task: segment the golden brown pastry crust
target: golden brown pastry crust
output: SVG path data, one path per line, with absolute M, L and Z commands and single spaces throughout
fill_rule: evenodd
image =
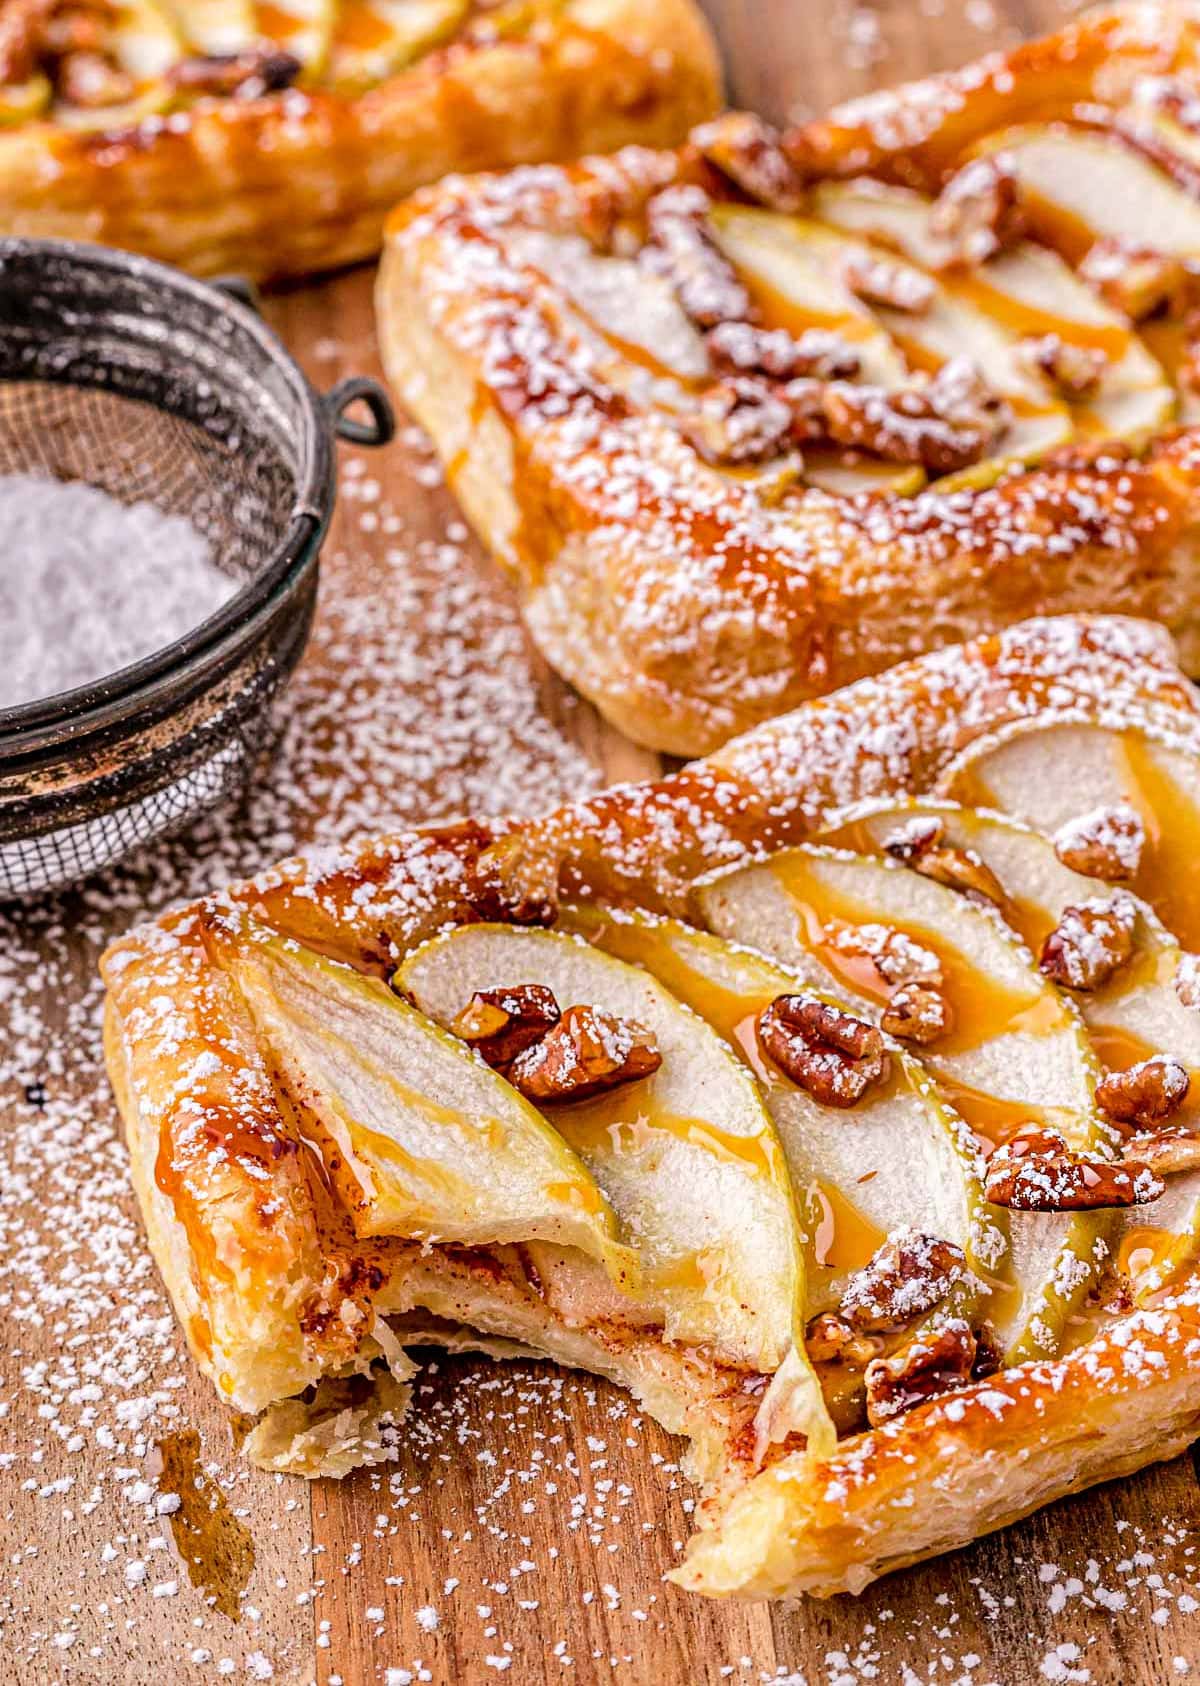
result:
M 792 1453 L 745 1482 L 735 1453 L 748 1413 L 745 1376 L 704 1372 L 653 1339 L 636 1350 L 616 1332 L 558 1330 L 490 1253 L 357 1240 L 328 1208 L 280 1122 L 270 1076 L 204 946 L 211 902 L 183 910 L 116 943 L 103 960 L 110 1001 L 106 1043 L 152 1245 L 197 1359 L 226 1397 L 251 1410 L 356 1356 L 379 1314 L 419 1307 L 620 1378 L 671 1426 L 703 1437 L 695 1466 L 713 1485 L 696 1541 L 676 1578 L 702 1592 L 749 1597 L 858 1589 L 883 1571 L 964 1542 L 1061 1495 L 1176 1453 L 1200 1422 L 1200 1286 L 1192 1279 L 1153 1310 L 1130 1315 L 1061 1361 L 1022 1365 L 843 1443 L 826 1464 Z M 533 871 L 546 891 L 581 889 L 659 909 L 686 907 L 688 881 L 732 859 L 800 838 L 865 798 L 930 791 L 965 748 L 997 733 L 1088 721 L 1200 753 L 1200 708 L 1160 629 L 1115 618 L 1034 621 L 871 678 L 749 734 L 712 759 L 655 784 L 624 786 L 530 823 L 469 824 L 369 841 L 336 855 L 293 860 L 229 891 L 229 900 L 268 924 L 368 971 L 382 972 L 434 929 L 520 898 Z
M 714 46 L 693 0 L 664 0 L 649 7 L 632 0 L 572 0 L 530 37 L 452 44 L 357 97 L 293 90 L 252 100 L 207 101 L 181 114 L 116 133 L 76 133 L 42 122 L 0 131 L 0 234 L 89 240 L 137 251 L 203 275 L 235 273 L 263 280 L 314 273 L 370 257 L 378 250 L 384 215 L 400 198 L 450 172 L 569 157 L 641 140 L 652 145 L 672 145 L 716 105 L 720 77 Z
M 398 392 L 433 435 L 456 493 L 484 540 L 515 577 L 531 629 L 549 660 L 627 734 L 656 749 L 701 755 L 758 722 L 907 657 L 1039 613 L 1113 612 L 1154 618 L 1173 630 L 1186 671 L 1200 671 L 1200 635 L 1193 573 L 1200 478 L 1200 436 L 1194 428 L 1161 439 L 1140 459 L 1122 447 L 1072 452 L 979 492 L 855 502 L 811 487 L 780 510 L 718 473 L 668 419 L 632 403 L 590 365 L 562 291 L 537 265 L 504 256 L 514 228 L 602 236 L 620 221 L 634 222 L 653 193 L 673 181 L 713 182 L 696 150 L 632 151 L 572 168 L 446 185 L 399 209 L 389 223 L 377 303 L 383 361 Z M 1131 6 L 1080 21 L 1057 35 L 950 76 L 861 101 L 786 138 L 797 163 L 810 174 L 877 174 L 935 191 L 967 144 L 1006 123 L 1062 115 L 1084 102 L 1118 98 L 1144 73 L 1196 78 L 1197 16 L 1189 6 Z

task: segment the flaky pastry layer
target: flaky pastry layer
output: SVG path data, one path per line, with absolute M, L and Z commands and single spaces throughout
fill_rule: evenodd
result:
M 316 273 L 369 257 L 378 250 L 385 213 L 402 197 L 450 172 L 506 166 L 614 148 L 633 141 L 671 145 L 716 104 L 719 75 L 713 43 L 692 0 L 665 0 L 648 7 L 631 0 L 570 0 L 530 35 L 451 44 L 356 97 L 299 89 L 252 99 L 205 100 L 188 111 L 115 132 L 73 132 L 42 121 L 0 132 L 0 234 L 90 241 L 130 249 L 204 275 L 235 273 L 263 280 Z
M 698 148 L 668 153 L 628 149 L 614 158 L 445 185 L 399 209 L 389 223 L 377 302 L 382 353 L 392 383 L 434 439 L 465 513 L 517 582 L 530 628 L 549 660 L 627 734 L 652 747 L 688 756 L 705 754 L 752 725 L 902 659 L 1040 613 L 1116 612 L 1159 620 L 1175 634 L 1185 671 L 1200 671 L 1194 566 L 1200 478 L 1200 435 L 1192 428 L 1162 436 L 1147 449 L 1070 447 L 985 489 L 854 499 L 809 486 L 780 509 L 710 465 L 680 428 L 613 384 L 561 282 L 517 236 L 572 236 L 623 253 L 651 198 L 672 183 L 718 188 Z M 1058 34 L 950 75 L 858 101 L 783 138 L 804 179 L 871 176 L 934 194 L 979 139 L 1011 124 L 1045 122 L 1124 99 L 1140 80 L 1158 76 L 1196 85 L 1197 23 L 1191 7 L 1129 5 L 1073 23 Z
M 541 894 L 587 894 L 662 911 L 688 911 L 690 883 L 715 867 L 801 839 L 866 799 L 931 791 L 964 751 L 997 735 L 1089 722 L 1200 753 L 1200 708 L 1160 629 L 1114 618 L 1038 620 L 911 663 L 793 712 L 670 779 L 617 788 L 534 821 L 471 823 L 365 841 L 340 852 L 300 858 L 134 932 L 108 950 L 106 1045 L 152 1247 L 197 1361 L 231 1403 L 257 1411 L 329 1375 L 348 1375 L 397 1343 L 381 1320 L 426 1314 L 610 1376 L 628 1386 L 670 1428 L 694 1436 L 692 1467 L 708 1488 L 701 1529 L 674 1578 L 706 1594 L 752 1597 L 858 1590 L 882 1572 L 964 1543 L 1054 1498 L 1178 1452 L 1200 1420 L 1200 1286 L 1191 1278 L 1153 1309 L 1131 1313 L 1057 1362 L 1021 1364 L 842 1442 L 827 1461 L 789 1450 L 755 1474 L 746 1434 L 763 1379 L 613 1318 L 571 1278 L 531 1270 L 519 1247 L 460 1249 L 358 1237 L 281 1112 L 270 1067 L 205 939 L 215 912 L 234 909 L 364 972 L 385 975 L 429 933 Z

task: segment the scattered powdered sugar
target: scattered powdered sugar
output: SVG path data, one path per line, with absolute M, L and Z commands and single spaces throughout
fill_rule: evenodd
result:
M 237 590 L 239 581 L 216 566 L 206 540 L 184 516 L 167 514 L 146 500 L 126 505 L 98 487 L 23 474 L 0 476 L 0 708 L 16 706 L 99 680 L 177 640 L 217 610 Z

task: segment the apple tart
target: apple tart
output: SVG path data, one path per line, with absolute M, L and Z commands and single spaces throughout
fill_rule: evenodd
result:
M 1159 3 L 1091 13 L 1056 34 L 953 74 L 855 102 L 781 136 L 745 112 L 699 127 L 682 149 L 444 184 L 398 209 L 390 221 L 377 297 L 382 349 L 393 386 L 432 435 L 466 514 L 518 584 L 529 625 L 548 659 L 627 734 L 662 751 L 700 755 L 761 720 L 896 661 L 1040 613 L 1112 611 L 1159 619 L 1175 632 L 1186 671 L 1200 671 L 1194 576 L 1200 279 L 1200 27 L 1191 7 Z
M 808 704 L 660 782 L 615 788 L 532 821 L 473 821 L 381 838 L 278 868 L 137 929 L 106 952 L 106 1048 L 150 1241 L 196 1360 L 231 1406 L 262 1415 L 246 1447 L 267 1468 L 333 1474 L 389 1455 L 418 1344 L 533 1354 L 612 1377 L 690 1445 L 688 1469 L 704 1489 L 700 1528 L 674 1578 L 699 1592 L 754 1597 L 857 1590 L 884 1571 L 964 1543 L 1059 1496 L 1180 1451 L 1200 1426 L 1200 907 L 1192 865 L 1200 831 L 1200 705 L 1160 628 L 1104 617 L 1036 620 L 905 664 Z
M 6 0 L 0 8 L 0 234 L 81 239 L 125 247 L 205 275 L 229 271 L 264 279 L 304 274 L 372 256 L 378 249 L 384 215 L 399 198 L 447 172 L 563 158 L 633 142 L 670 146 L 716 107 L 719 79 L 715 48 L 691 0 L 415 0 Z

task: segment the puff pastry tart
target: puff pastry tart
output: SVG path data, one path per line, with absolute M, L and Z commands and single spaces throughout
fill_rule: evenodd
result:
M 94 240 L 139 251 L 205 275 L 230 270 L 265 278 L 303 274 L 371 256 L 378 250 L 384 214 L 401 196 L 449 171 L 504 166 L 609 149 L 627 142 L 672 145 L 717 104 L 716 50 L 691 0 L 382 0 L 5 0 L 0 7 L 0 234 Z
M 1186 6 L 1154 4 L 1107 11 L 959 73 L 857 102 L 781 137 L 745 113 L 700 128 L 683 149 L 445 185 L 398 210 L 389 226 L 377 300 L 385 362 L 397 390 L 433 435 L 467 515 L 518 582 L 529 623 L 549 660 L 628 734 L 660 750 L 700 755 L 762 719 L 901 659 L 1042 612 L 1114 611 L 1157 618 L 1173 628 L 1188 672 L 1200 671 L 1194 564 L 1197 499 L 1197 307 L 1200 303 L 1200 18 Z
M 1200 707 L 1160 630 L 1131 620 L 1038 620 L 907 664 L 801 708 L 660 783 L 619 788 L 532 822 L 480 822 L 384 837 L 334 857 L 294 861 L 134 932 L 108 950 L 106 1044 L 150 1239 L 196 1359 L 231 1405 L 263 1415 L 247 1446 L 261 1464 L 317 1474 L 388 1456 L 379 1413 L 404 1411 L 409 1344 L 427 1341 L 537 1354 L 612 1377 L 690 1445 L 704 1523 L 674 1577 L 701 1592 L 754 1597 L 858 1589 L 883 1571 L 963 1543 L 1056 1497 L 1179 1451 L 1200 1424 L 1200 921 L 1193 862 L 1200 834 Z

